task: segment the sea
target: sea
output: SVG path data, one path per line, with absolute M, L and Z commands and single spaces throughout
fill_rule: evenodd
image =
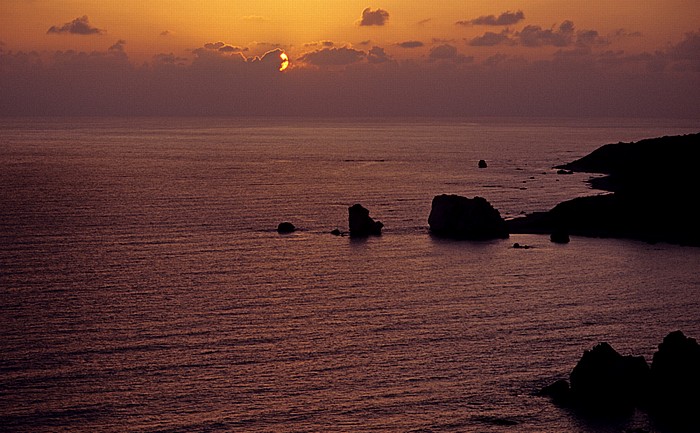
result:
M 575 237 L 566 245 L 550 243 L 548 236 L 520 234 L 490 242 L 454 241 L 431 237 L 427 221 L 434 195 L 483 196 L 506 218 L 549 209 L 565 199 L 603 193 L 588 187 L 589 173 L 559 174 L 553 167 L 576 159 L 605 144 L 700 131 L 700 119 L 526 119 L 66 118 L 0 118 L 0 432 L 665 432 L 674 430 L 640 412 L 613 419 L 588 418 L 556 405 L 536 391 L 568 375 L 585 350 L 606 341 L 622 354 L 643 355 L 648 363 L 665 335 L 675 330 L 700 339 L 700 248 L 625 240 Z M 329 233 L 348 230 L 348 207 L 359 202 L 384 224 L 383 236 L 358 239 Z M 281 236 L 275 229 L 286 220 L 299 230 Z

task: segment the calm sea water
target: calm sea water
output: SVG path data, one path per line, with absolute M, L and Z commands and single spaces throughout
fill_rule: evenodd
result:
M 606 423 L 582 419 L 532 394 L 543 385 L 567 376 L 585 349 L 606 340 L 624 354 L 651 356 L 666 333 L 678 329 L 700 339 L 700 249 L 618 240 L 575 238 L 567 245 L 553 245 L 542 235 L 514 235 L 508 240 L 479 243 L 439 240 L 428 235 L 427 222 L 432 196 L 443 193 L 484 196 L 507 217 L 549 208 L 564 199 L 591 194 L 585 173 L 559 177 L 551 166 L 578 158 L 605 143 L 700 131 L 699 121 L 617 120 L 460 120 L 352 121 L 269 119 L 1 119 L 0 124 L 0 430 L 15 432 L 314 432 L 347 431 L 414 432 L 598 432 L 639 428 L 665 432 L 642 414 Z M 359 202 L 385 224 L 384 236 L 360 241 L 328 234 L 333 228 L 347 229 L 347 207 Z M 282 221 L 292 221 L 300 231 L 280 236 L 274 229 Z M 527 250 L 512 250 L 513 241 L 533 246 Z M 477 160 L 485 159 L 490 167 L 479 171 Z

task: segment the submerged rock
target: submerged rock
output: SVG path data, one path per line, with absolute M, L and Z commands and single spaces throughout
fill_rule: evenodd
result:
M 428 221 L 432 234 L 456 239 L 477 240 L 504 239 L 510 236 L 505 222 L 498 211 L 485 199 L 477 196 L 472 199 L 456 195 L 441 195 L 434 197 Z
M 278 233 L 283 234 L 291 233 L 295 231 L 296 231 L 296 227 L 290 222 L 283 222 L 278 225 L 277 230 Z
M 380 236 L 383 227 L 383 223 L 373 220 L 369 215 L 369 210 L 358 204 L 356 204 L 348 208 L 349 216 L 349 232 L 350 236 L 355 237 Z

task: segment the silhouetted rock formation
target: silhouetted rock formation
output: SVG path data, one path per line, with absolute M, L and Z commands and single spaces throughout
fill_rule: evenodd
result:
M 478 168 L 487 168 L 487 164 L 485 160 L 481 159 L 483 160 L 479 160 L 478 164 Z
M 510 233 L 551 233 L 558 228 L 565 228 L 569 234 L 585 236 L 630 238 L 653 242 L 663 242 L 700 246 L 700 226 L 697 222 L 693 211 L 694 199 L 700 192 L 700 177 L 696 175 L 696 165 L 700 155 L 700 134 L 644 140 L 637 143 L 620 143 L 603 146 L 585 157 L 557 168 L 596 173 L 607 173 L 608 177 L 592 179 L 591 184 L 595 187 L 615 192 L 611 194 L 577 198 L 560 203 L 548 212 L 535 213 L 507 221 Z
M 686 337 L 681 331 L 674 331 L 666 336 L 653 357 L 651 369 L 642 356 L 622 356 L 607 343 L 600 343 L 591 350 L 587 350 L 570 374 L 570 384 L 565 380 L 559 380 L 541 390 L 540 395 L 549 396 L 555 403 L 588 413 L 609 415 L 629 413 L 635 408 L 645 410 L 662 422 L 688 428 L 700 428 L 700 392 L 700 346 L 695 339 Z
M 681 419 L 689 414 L 700 417 L 700 346 L 695 339 L 686 337 L 681 331 L 675 331 L 666 336 L 653 357 L 651 368 L 651 409 L 659 416 L 672 419 Z
M 285 234 L 295 232 L 296 228 L 292 223 L 288 222 L 283 222 L 279 224 L 277 228 L 277 232 L 281 234 Z
M 441 195 L 434 197 L 428 221 L 432 233 L 437 235 L 455 239 L 476 240 L 504 239 L 509 237 L 507 226 L 497 210 L 487 201 L 481 197 L 468 198 L 456 195 Z
M 643 357 L 622 356 L 607 343 L 600 343 L 589 351 L 585 351 L 581 359 L 570 374 L 571 389 L 572 397 L 576 403 L 599 412 L 614 412 L 629 411 L 640 402 L 640 397 L 645 392 L 649 377 L 649 367 Z
M 349 233 L 351 237 L 356 237 L 379 236 L 383 227 L 383 223 L 373 220 L 369 215 L 369 210 L 358 204 L 356 204 L 348 208 L 349 216 Z

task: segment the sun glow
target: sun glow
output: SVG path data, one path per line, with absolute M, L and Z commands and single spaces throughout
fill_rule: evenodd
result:
M 280 66 L 279 71 L 284 71 L 289 65 L 289 59 L 287 55 L 283 52 L 281 53 L 280 54 L 281 63 Z

